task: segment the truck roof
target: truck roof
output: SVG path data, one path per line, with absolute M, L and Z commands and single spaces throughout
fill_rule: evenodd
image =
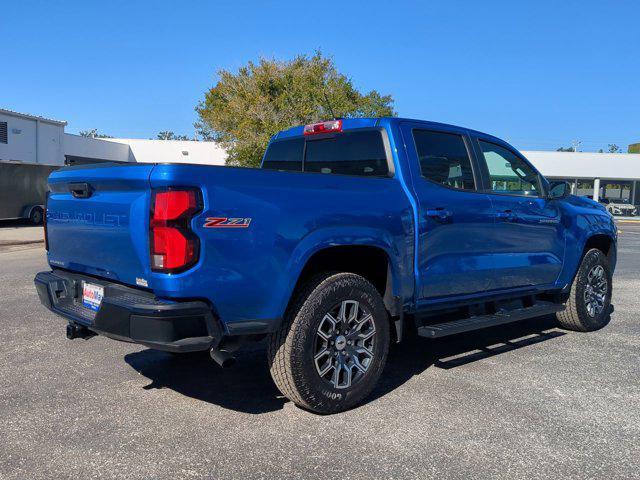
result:
M 365 128 L 379 126 L 396 125 L 402 122 L 415 122 L 423 124 L 428 127 L 440 128 L 444 127 L 466 133 L 472 133 L 496 140 L 502 143 L 507 143 L 502 140 L 492 135 L 468 128 L 455 125 L 438 122 L 402 117 L 366 117 L 364 118 L 343 118 L 343 130 L 347 130 L 359 128 Z M 303 135 L 304 125 L 298 125 L 278 132 L 271 140 L 294 137 Z

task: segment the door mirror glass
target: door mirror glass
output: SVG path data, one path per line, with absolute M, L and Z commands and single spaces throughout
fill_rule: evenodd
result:
M 549 186 L 549 193 L 548 195 L 549 199 L 555 199 L 564 198 L 568 196 L 571 192 L 571 188 L 569 183 L 565 181 L 557 181 L 555 182 L 551 182 Z

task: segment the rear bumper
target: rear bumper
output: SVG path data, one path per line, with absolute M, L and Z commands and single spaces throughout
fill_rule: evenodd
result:
M 176 302 L 157 298 L 150 292 L 113 283 L 87 276 L 59 270 L 48 272 L 41 272 L 36 275 L 34 282 L 41 302 L 50 310 L 75 324 L 80 325 L 94 332 L 117 340 L 139 344 L 156 349 L 175 352 L 184 352 L 204 350 L 216 347 L 222 338 L 223 332 L 219 323 L 214 317 L 210 307 L 206 302 L 198 301 Z M 104 286 L 104 296 L 99 310 L 95 311 L 82 304 L 83 281 Z

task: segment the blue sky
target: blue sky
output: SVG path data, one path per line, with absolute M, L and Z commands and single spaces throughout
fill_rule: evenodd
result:
M 39 2 L 24 0 L 3 2 L 0 29 L 3 46 L 0 65 L 0 107 L 67 120 L 70 133 L 92 128 L 119 137 L 154 137 L 160 129 L 193 136 L 194 107 L 214 81 L 217 69 L 234 69 L 261 56 L 285 59 L 319 49 L 333 57 L 338 67 L 362 90 L 376 89 L 394 96 L 398 115 L 463 125 L 500 136 L 522 149 L 553 149 L 579 138 L 585 151 L 605 148 L 610 142 L 623 146 L 640 140 L 640 1 L 546 1 L 387 1 L 345 2 L 153 1 L 93 1 Z

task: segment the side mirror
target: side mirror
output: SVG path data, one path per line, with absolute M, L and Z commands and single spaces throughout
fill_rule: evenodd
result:
M 569 183 L 565 181 L 553 181 L 555 182 L 550 182 L 548 194 L 548 199 L 560 199 L 565 198 L 570 195 L 571 191 L 571 187 Z

